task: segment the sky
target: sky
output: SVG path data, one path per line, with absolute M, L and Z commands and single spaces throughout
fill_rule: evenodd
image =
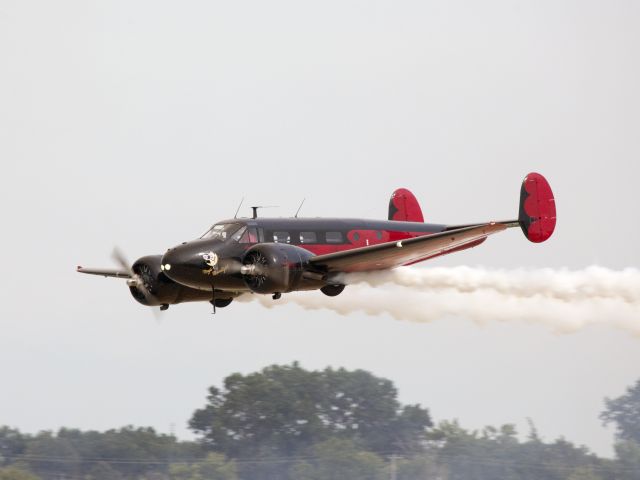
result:
M 389 194 L 398 187 L 410 188 L 421 202 L 426 221 L 455 224 L 516 217 L 521 178 L 532 170 L 545 174 L 555 191 L 559 222 L 553 239 L 539 246 L 530 243 L 515 229 L 491 238 L 481 247 L 432 261 L 418 267 L 471 265 L 493 268 L 639 267 L 637 182 L 640 177 L 640 4 L 630 1 L 339 1 L 67 1 L 5 0 L 0 3 L 0 203 L 3 276 L 0 291 L 0 422 L 29 432 L 62 427 L 105 429 L 134 424 L 192 439 L 186 424 L 193 411 L 205 404 L 206 389 L 233 372 L 249 373 L 271 364 L 298 361 L 306 368 L 342 367 L 365 369 L 396 382 L 400 401 L 425 405 L 436 421 L 458 419 L 467 429 L 514 422 L 525 435 L 530 417 L 546 441 L 563 436 L 602 455 L 612 455 L 613 430 L 600 425 L 604 397 L 617 397 L 640 377 L 640 338 L 601 325 L 561 336 L 546 327 L 513 321 L 479 326 L 463 317 L 416 325 L 389 317 L 302 310 L 294 304 L 268 309 L 255 302 L 233 304 L 212 317 L 208 303 L 172 306 L 159 320 L 133 300 L 122 281 L 77 275 L 75 265 L 112 267 L 111 250 L 118 244 L 132 260 L 196 237 L 217 220 L 232 217 L 238 203 L 279 205 L 267 214 L 291 217 L 304 197 L 303 216 L 386 217 Z

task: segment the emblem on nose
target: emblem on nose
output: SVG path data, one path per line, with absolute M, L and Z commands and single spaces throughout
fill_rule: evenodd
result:
M 201 256 L 204 262 L 209 268 L 203 269 L 202 273 L 206 275 L 217 276 L 217 275 L 225 273 L 227 269 L 226 267 L 220 269 L 219 262 L 219 257 L 213 250 L 208 252 L 201 252 L 197 255 Z
M 207 252 L 202 252 L 198 253 L 202 258 L 204 260 L 205 264 L 212 268 L 216 268 L 216 267 L 218 263 L 218 255 L 215 253 L 211 251 Z

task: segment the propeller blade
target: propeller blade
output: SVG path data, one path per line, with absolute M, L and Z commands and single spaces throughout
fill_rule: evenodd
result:
M 131 278 L 127 280 L 127 284 L 138 289 L 148 298 L 151 294 L 145 285 L 141 277 L 137 274 L 133 272 L 131 265 L 123 251 L 117 246 L 115 246 L 112 252 L 112 258 L 121 268 L 125 269 L 130 272 Z
M 116 246 L 113 250 L 112 254 L 112 258 L 117 264 L 131 273 L 133 278 L 133 274 L 131 266 L 123 252 L 120 248 Z

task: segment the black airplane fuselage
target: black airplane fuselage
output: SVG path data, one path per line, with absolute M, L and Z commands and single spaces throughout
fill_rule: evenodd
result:
M 348 250 L 393 241 L 398 241 L 445 231 L 446 225 L 395 221 L 352 219 L 265 218 L 221 220 L 200 238 L 169 249 L 162 258 L 161 267 L 165 274 L 177 283 L 198 290 L 210 292 L 215 288 L 219 297 L 234 296 L 250 290 L 240 269 L 246 252 L 256 244 L 291 245 L 307 251 L 311 255 L 320 255 Z M 296 290 L 317 289 L 328 283 L 319 276 L 309 275 L 296 284 Z

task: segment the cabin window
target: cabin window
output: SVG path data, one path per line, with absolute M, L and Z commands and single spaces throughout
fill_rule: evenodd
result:
M 310 244 L 317 243 L 317 236 L 315 232 L 300 232 L 300 243 L 303 244 Z
M 383 236 L 381 231 L 376 231 L 376 237 L 378 240 L 382 240 Z
M 357 242 L 358 241 L 360 240 L 360 234 L 357 232 L 356 231 L 353 235 L 353 240 Z
M 289 233 L 280 231 L 281 232 L 273 232 L 273 242 L 276 243 L 291 243 L 291 238 Z
M 327 232 L 326 235 L 326 242 L 329 243 L 343 243 L 343 237 L 341 232 Z

